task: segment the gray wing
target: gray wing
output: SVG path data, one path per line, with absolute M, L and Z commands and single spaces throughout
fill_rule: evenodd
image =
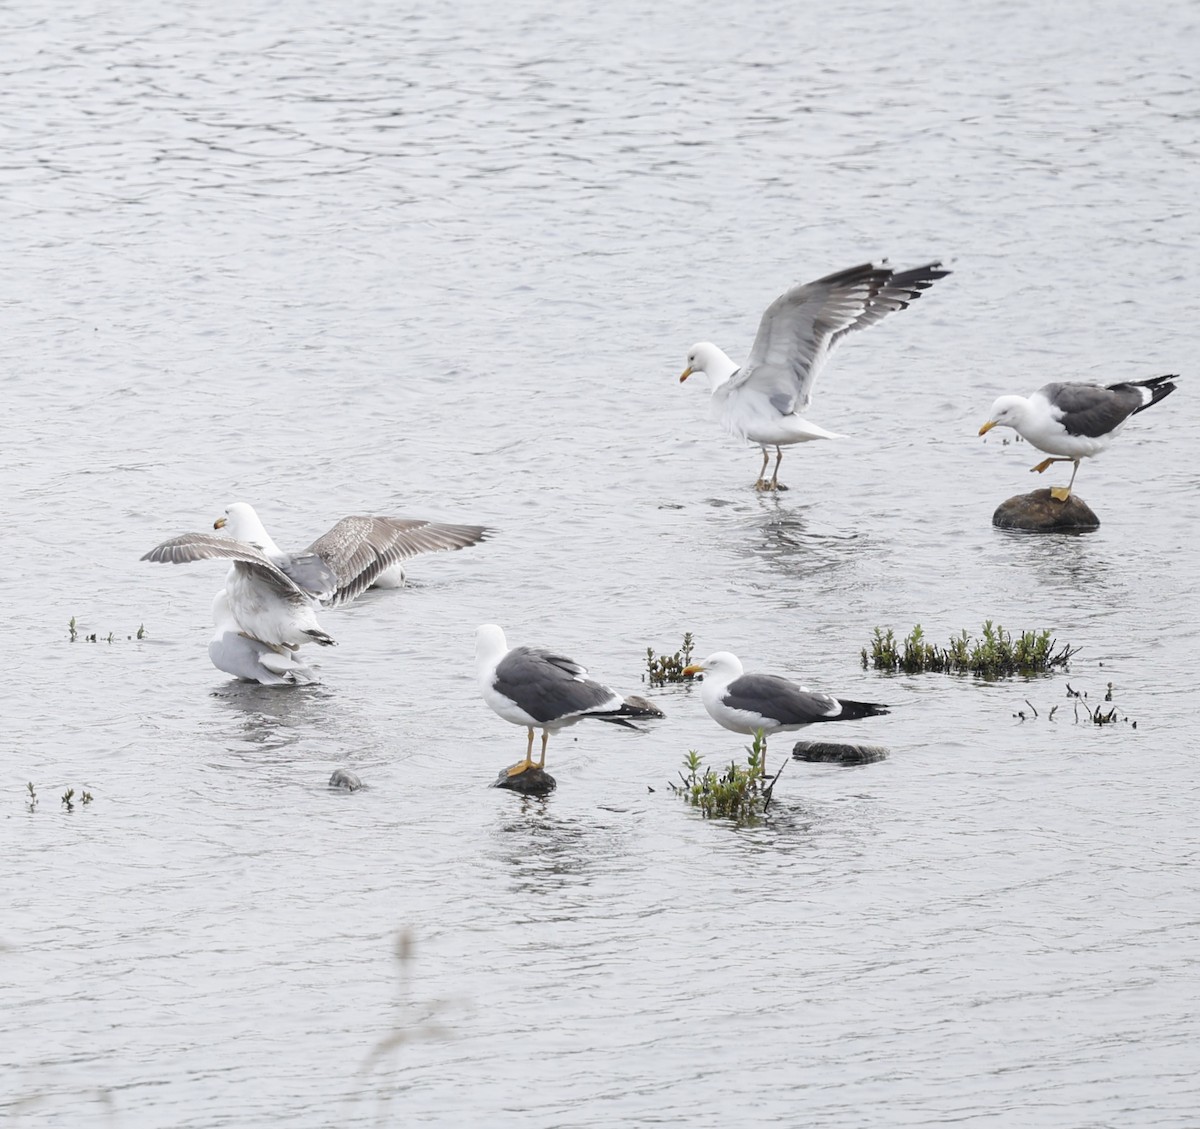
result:
M 1116 385 L 1108 388 L 1081 382 L 1051 383 L 1038 390 L 1039 394 L 1047 400 L 1069 435 L 1095 438 L 1108 434 L 1144 405 L 1145 400 L 1140 390 L 1134 385 Z
M 319 558 L 332 574 L 335 583 L 332 592 L 321 599 L 328 605 L 335 606 L 351 601 L 368 588 L 385 571 L 404 560 L 421 553 L 463 548 L 481 541 L 489 532 L 488 528 L 472 525 L 447 524 L 421 519 L 356 515 L 343 518 L 309 547 L 305 554 Z
M 949 273 L 938 262 L 901 272 L 867 263 L 794 288 L 777 299 L 764 312 L 751 352 L 730 386 L 750 388 L 762 393 L 782 415 L 809 406 L 815 381 L 828 356 L 848 333 L 870 327 L 890 314 L 906 308 L 924 290 Z
M 494 677 L 495 688 L 539 722 L 550 722 L 577 715 L 620 709 L 623 700 L 612 689 L 586 677 L 586 668 L 570 659 L 546 650 L 527 647 L 518 647 L 510 650 L 497 665 Z
M 161 563 L 191 563 L 204 560 L 220 559 L 234 561 L 234 567 L 245 570 L 264 582 L 282 596 L 294 599 L 306 599 L 309 594 L 256 546 L 225 537 L 201 532 L 183 534 L 163 542 L 139 559 Z
M 809 691 L 779 676 L 749 674 L 738 677 L 729 684 L 723 697 L 724 704 L 731 708 L 751 711 L 784 725 L 808 724 L 836 716 L 842 711 L 839 701 L 830 695 Z

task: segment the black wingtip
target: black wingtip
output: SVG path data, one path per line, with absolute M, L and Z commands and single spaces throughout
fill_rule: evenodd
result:
M 1179 374 L 1167 374 L 1137 382 L 1128 382 L 1131 387 L 1145 388 L 1150 391 L 1151 397 L 1147 402 L 1134 409 L 1132 414 L 1136 414 L 1149 408 L 1175 391 L 1177 386 L 1174 381 L 1179 378 Z
M 888 715 L 891 711 L 891 707 L 883 704 L 837 699 L 841 708 L 841 712 L 828 720 L 850 720 L 873 716 Z

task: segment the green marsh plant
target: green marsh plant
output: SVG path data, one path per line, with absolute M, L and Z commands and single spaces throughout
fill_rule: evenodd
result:
M 692 661 L 694 642 L 691 632 L 686 632 L 683 637 L 681 649 L 671 655 L 656 655 L 652 647 L 647 647 L 646 660 L 648 680 L 651 686 L 662 686 L 669 682 L 687 682 L 691 680 L 683 675 L 683 671 Z
M 930 642 L 918 623 L 902 641 L 897 639 L 892 629 L 875 628 L 869 648 L 864 647 L 861 652 L 862 666 L 888 672 L 920 673 L 925 672 L 968 673 L 987 679 L 1044 674 L 1067 668 L 1069 661 L 1080 649 L 1069 645 L 1059 646 L 1049 630 L 1023 631 L 1015 637 L 990 620 L 984 622 L 981 636 L 974 640 L 965 629 L 951 638 L 945 647 Z
M 711 767 L 705 767 L 699 754 L 693 750 L 687 754 L 678 784 L 671 782 L 670 786 L 675 793 L 700 811 L 707 818 L 725 818 L 740 824 L 752 824 L 765 814 L 770 803 L 772 791 L 784 765 L 768 784 L 763 772 L 765 741 L 764 733 L 761 729 L 756 732 L 752 746 L 748 747 L 746 761 L 743 765 L 733 760 L 724 771 L 719 772 Z

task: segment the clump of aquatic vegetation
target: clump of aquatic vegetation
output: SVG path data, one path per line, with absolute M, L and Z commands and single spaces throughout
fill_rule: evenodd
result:
M 74 802 L 75 790 L 69 787 L 62 797 L 62 805 L 70 812 L 74 812 Z M 91 793 L 82 789 L 79 799 L 80 804 L 87 805 L 93 801 L 93 797 Z
M 30 781 L 26 786 L 27 791 L 26 808 L 31 813 L 37 809 L 39 797 L 34 783 Z M 73 812 L 75 808 L 76 798 L 75 788 L 68 788 L 61 798 L 61 804 L 69 812 Z M 86 805 L 93 802 L 93 795 L 85 789 L 81 789 L 78 799 L 79 804 Z
M 890 672 L 902 671 L 910 674 L 923 672 L 970 673 L 986 678 L 996 678 L 1049 673 L 1064 668 L 1080 648 L 1067 645 L 1060 646 L 1049 630 L 1024 631 L 1014 636 L 989 620 L 983 624 L 982 636 L 974 640 L 965 629 L 951 638 L 945 647 L 930 642 L 918 623 L 904 640 L 897 640 L 892 629 L 875 628 L 870 647 L 861 650 L 862 666 Z
M 739 823 L 753 823 L 766 812 L 778 774 L 768 783 L 764 775 L 765 737 L 761 729 L 756 732 L 753 745 L 747 749 L 747 760 L 743 765 L 733 760 L 723 772 L 703 766 L 701 756 L 694 749 L 686 755 L 679 785 L 671 781 L 670 786 L 675 793 L 700 811 L 706 818 L 727 818 Z
M 101 636 L 99 632 L 87 633 L 78 627 L 76 617 L 72 616 L 68 625 L 69 641 L 74 642 L 80 639 L 86 642 L 94 643 L 104 641 L 111 644 L 119 637 L 110 630 L 106 636 Z M 126 640 L 140 640 L 146 638 L 146 632 L 144 624 L 140 624 L 135 635 L 126 635 Z
M 646 662 L 649 682 L 651 686 L 661 686 L 669 682 L 685 682 L 691 680 L 683 675 L 683 671 L 691 662 L 694 644 L 693 635 L 687 631 L 683 636 L 681 649 L 671 655 L 656 655 L 652 647 L 648 647 L 646 653 Z
M 1086 690 L 1076 690 L 1068 683 L 1066 684 L 1067 696 L 1072 702 L 1073 723 L 1090 723 L 1096 726 L 1105 726 L 1119 723 L 1129 724 L 1132 729 L 1137 729 L 1137 721 L 1119 714 L 1117 705 L 1108 705 L 1113 702 L 1114 683 L 1108 682 L 1102 703 L 1094 705 L 1088 701 L 1088 694 Z M 1041 715 L 1029 699 L 1024 699 L 1029 711 L 1019 710 L 1013 716 L 1022 722 L 1039 719 Z M 1053 706 L 1046 715 L 1046 721 L 1053 721 L 1061 703 Z

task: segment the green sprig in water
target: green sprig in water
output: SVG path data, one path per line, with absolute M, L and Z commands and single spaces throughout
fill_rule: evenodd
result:
M 669 785 L 674 791 L 708 818 L 728 818 L 740 824 L 753 823 L 764 814 L 770 801 L 772 783 L 768 784 L 763 776 L 764 733 L 761 729 L 756 732 L 753 745 L 747 749 L 747 759 L 744 765 L 733 761 L 723 773 L 703 765 L 700 755 L 694 750 L 688 752 L 680 777 L 681 783 Z
M 673 655 L 656 656 L 652 647 L 648 647 L 646 653 L 648 680 L 651 686 L 661 686 L 669 682 L 684 682 L 690 680 L 683 675 L 683 670 L 691 664 L 694 642 L 692 634 L 687 631 L 683 637 L 681 649 Z

